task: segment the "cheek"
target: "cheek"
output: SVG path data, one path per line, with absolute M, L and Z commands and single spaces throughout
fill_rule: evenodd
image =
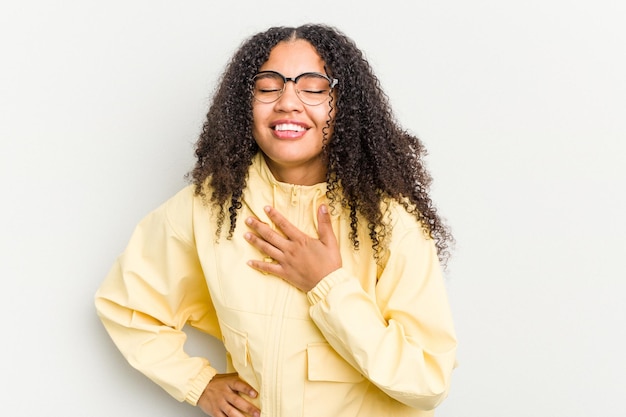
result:
M 263 121 L 263 114 L 262 109 L 258 106 L 254 106 L 253 104 L 252 111 L 252 124 L 253 132 L 255 133 L 261 128 Z
M 330 118 L 331 125 L 332 124 L 336 114 L 337 110 L 335 104 L 326 103 L 315 107 L 311 107 L 309 115 L 313 118 L 319 123 L 325 124 Z
M 321 110 L 316 114 L 316 118 L 318 122 L 321 127 L 326 127 L 328 123 L 328 127 L 326 129 L 328 140 L 330 138 L 334 130 L 334 123 L 336 114 L 336 110 L 334 107 L 331 111 L 331 108 L 327 106 Z

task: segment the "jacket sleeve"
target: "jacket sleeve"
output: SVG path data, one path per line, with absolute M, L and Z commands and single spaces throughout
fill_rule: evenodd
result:
M 434 242 L 425 235 L 419 224 L 412 223 L 403 216 L 403 220 L 395 225 L 388 259 L 376 285 L 375 300 L 363 289 L 357 277 L 352 276 L 344 269 L 340 269 L 327 276 L 307 294 L 311 304 L 310 313 L 311 317 L 330 344 L 340 355 L 387 395 L 411 407 L 427 410 L 435 408 L 446 396 L 449 388 L 451 374 L 455 366 L 456 340 L 448 301 Z
M 116 261 L 95 295 L 95 304 L 97 313 L 113 341 L 130 364 L 159 385 L 175 398 L 195 405 L 207 384 L 217 372 L 205 358 L 187 356 L 183 349 L 186 336 L 182 329 L 187 323 L 218 338 L 222 337 L 194 244 L 193 232 L 193 193 L 188 187 L 150 214 L 139 223 L 133 233 L 126 249 Z

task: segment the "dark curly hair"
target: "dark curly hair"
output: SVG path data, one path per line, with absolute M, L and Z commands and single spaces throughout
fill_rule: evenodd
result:
M 352 244 L 357 250 L 359 246 L 358 225 L 358 213 L 367 221 L 375 256 L 378 260 L 392 231 L 385 217 L 388 206 L 384 203 L 388 199 L 396 200 L 423 225 L 424 231 L 435 241 L 440 261 L 445 264 L 449 256 L 453 237 L 434 206 L 428 192 L 432 180 L 423 161 L 426 151 L 420 140 L 400 127 L 391 110 L 388 100 L 364 55 L 351 39 L 332 26 L 310 24 L 295 28 L 289 27 L 273 27 L 246 40 L 230 60 L 217 87 L 195 150 L 197 161 L 189 175 L 195 187 L 195 193 L 217 209 L 218 238 L 228 209 L 230 225 L 228 238 L 232 238 L 252 158 L 259 150 L 252 133 L 252 78 L 267 60 L 273 47 L 283 41 L 302 39 L 312 44 L 325 63 L 328 73 L 339 80 L 336 105 L 337 110 L 333 126 L 332 140 L 324 140 L 323 155 L 328 162 L 327 181 L 327 196 L 331 204 L 338 203 L 349 212 Z

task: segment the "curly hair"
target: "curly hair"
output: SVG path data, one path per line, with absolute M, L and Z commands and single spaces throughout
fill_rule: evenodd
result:
M 252 133 L 252 79 L 262 65 L 268 60 L 270 52 L 279 42 L 302 39 L 312 44 L 326 65 L 328 73 L 339 80 L 336 105 L 337 110 L 333 126 L 332 141 L 324 140 L 323 154 L 328 163 L 326 178 L 328 199 L 331 204 L 338 203 L 349 213 L 352 244 L 356 250 L 359 246 L 358 226 L 360 214 L 366 221 L 375 256 L 378 260 L 392 231 L 386 217 L 389 199 L 398 202 L 421 223 L 425 233 L 435 241 L 439 259 L 444 265 L 449 257 L 453 237 L 428 195 L 432 179 L 425 167 L 424 158 L 426 151 L 421 141 L 415 136 L 402 129 L 392 113 L 388 100 L 364 55 L 352 40 L 334 27 L 310 24 L 298 27 L 274 27 L 251 37 L 243 43 L 228 64 L 216 88 L 208 114 L 195 148 L 196 164 L 189 174 L 195 187 L 195 193 L 217 209 L 217 238 L 220 234 L 228 211 L 230 224 L 228 238 L 232 238 L 238 213 L 242 206 L 242 195 L 246 184 L 248 170 L 254 156 L 259 150 Z M 211 191 L 208 196 L 206 184 Z

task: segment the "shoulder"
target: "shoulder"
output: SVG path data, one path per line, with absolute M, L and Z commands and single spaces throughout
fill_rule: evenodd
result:
M 394 230 L 398 229 L 402 230 L 409 229 L 418 229 L 423 230 L 424 228 L 422 223 L 418 220 L 417 209 L 413 206 L 409 204 L 404 204 L 396 199 L 390 199 L 383 202 L 383 211 L 385 218 L 385 222 L 391 226 Z
M 186 213 L 193 211 L 193 207 L 198 201 L 202 202 L 202 197 L 196 195 L 195 189 L 195 185 L 188 185 L 180 190 L 166 201 L 162 206 L 168 216 L 171 215 L 175 216 L 180 213 Z
M 418 219 L 417 209 L 410 205 L 406 205 L 396 200 L 390 200 L 385 203 L 387 209 L 382 211 L 385 213 L 385 222 L 389 225 L 391 233 L 389 244 L 390 249 L 399 245 L 403 245 L 413 246 L 413 249 L 419 250 L 420 247 L 434 247 L 434 241 L 428 230 L 428 226 Z
M 388 202 L 386 215 L 390 229 L 390 234 L 387 238 L 386 247 L 382 258 L 382 269 L 393 271 L 399 265 L 404 265 L 420 276 L 425 276 L 437 269 L 439 264 L 435 242 L 425 225 L 418 218 L 417 212 L 410 206 L 406 206 L 396 200 Z
M 150 222 L 163 223 L 165 228 L 180 239 L 189 243 L 193 242 L 194 215 L 197 211 L 202 210 L 203 205 L 203 201 L 202 197 L 196 194 L 194 185 L 188 185 L 183 188 L 164 202 L 149 215 Z

